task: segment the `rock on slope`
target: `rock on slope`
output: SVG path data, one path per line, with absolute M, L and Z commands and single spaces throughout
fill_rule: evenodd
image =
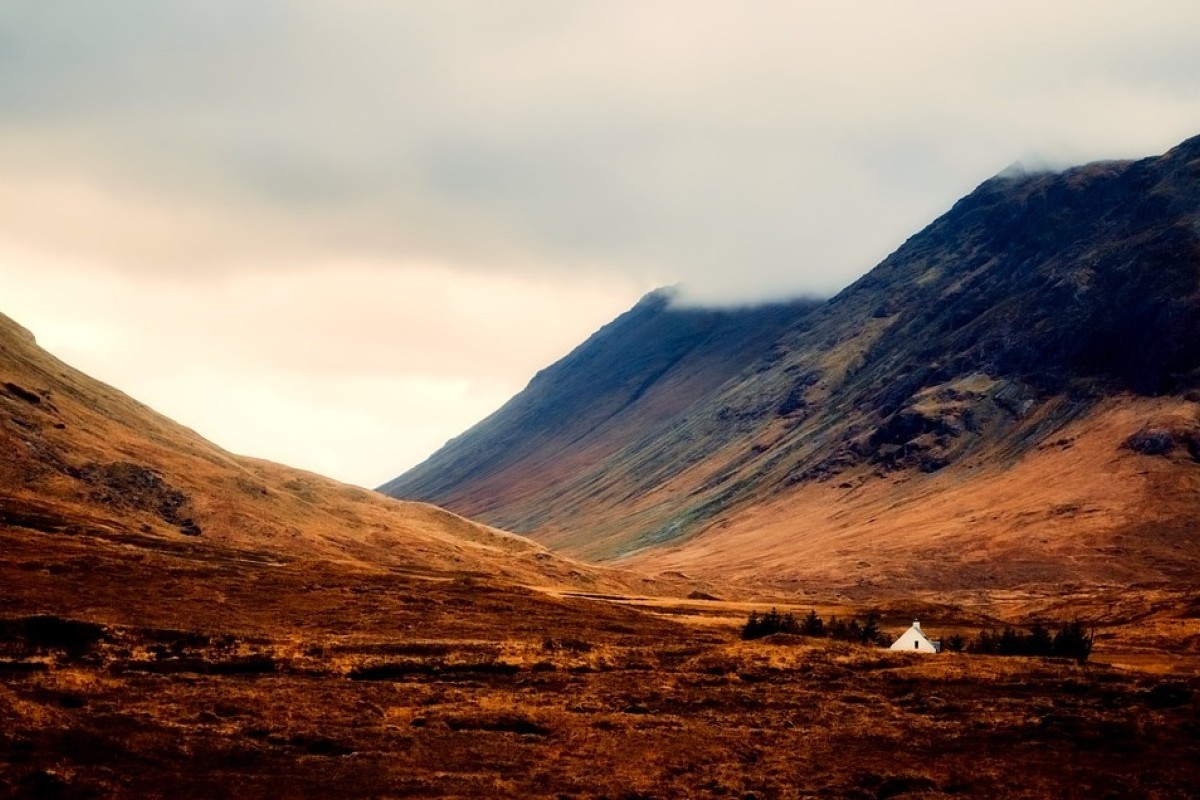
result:
M 897 581 L 914 585 L 1071 579 L 1176 579 L 1196 568 L 1196 403 L 1200 382 L 1200 143 L 1197 136 L 1158 158 L 1092 164 L 1058 173 L 1002 175 L 987 181 L 853 285 L 818 308 L 797 307 L 774 329 L 750 321 L 763 310 L 729 311 L 726 325 L 763 331 L 738 354 L 738 365 L 657 414 L 637 414 L 635 404 L 598 415 L 620 435 L 577 448 L 577 419 L 593 407 L 570 398 L 606 398 L 625 377 L 586 364 L 641 364 L 638 355 L 655 349 L 659 340 L 626 324 L 658 299 L 647 300 L 538 377 L 523 394 L 417 468 L 382 488 L 393 495 L 435 501 L 591 559 L 635 555 L 646 564 L 755 576 L 767 572 L 851 582 Z M 1121 447 L 1129 435 L 1170 428 L 1161 456 Z M 668 393 L 674 373 L 636 370 L 637 397 Z M 560 418 L 537 410 L 561 405 L 572 412 Z M 701 341 L 688 356 L 703 361 L 709 345 Z M 934 497 L 942 515 L 926 516 Z

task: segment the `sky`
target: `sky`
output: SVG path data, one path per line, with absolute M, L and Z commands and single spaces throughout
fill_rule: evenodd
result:
M 1157 154 L 1200 131 L 1200 3 L 1190 1 L 809 0 L 504 0 L 174 0 L 0 0 L 0 310 L 32 330 L 53 354 L 136 397 L 232 451 L 276 460 L 370 488 L 395 476 L 501 405 L 531 378 L 654 287 L 678 284 L 684 302 L 727 305 L 836 293 L 985 179 L 1017 162 L 1033 168 Z

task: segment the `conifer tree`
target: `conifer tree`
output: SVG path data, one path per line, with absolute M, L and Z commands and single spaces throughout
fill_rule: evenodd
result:
M 1010 626 L 1004 629 L 1000 636 L 996 653 L 1003 655 L 1024 655 L 1024 645 L 1023 636 Z
M 1025 651 L 1027 655 L 1044 656 L 1050 656 L 1054 653 L 1053 640 L 1050 631 L 1040 623 L 1035 623 L 1031 628 L 1029 633 L 1025 638 Z
M 1095 635 L 1095 630 L 1086 630 L 1081 620 L 1076 620 L 1063 626 L 1054 637 L 1052 645 L 1053 654 L 1061 657 L 1074 658 L 1081 664 L 1085 663 L 1089 657 L 1093 647 Z
M 815 610 L 811 610 L 804 619 L 801 625 L 800 631 L 803 635 L 815 637 L 820 637 L 824 636 L 826 632 L 824 623 L 820 616 L 816 614 Z
M 747 622 L 743 628 L 741 636 L 745 640 L 757 638 L 761 636 L 761 622 L 756 611 L 751 611 Z
M 878 614 L 871 612 L 867 617 L 863 624 L 860 628 L 858 634 L 858 641 L 863 644 L 877 644 L 881 632 L 878 623 Z

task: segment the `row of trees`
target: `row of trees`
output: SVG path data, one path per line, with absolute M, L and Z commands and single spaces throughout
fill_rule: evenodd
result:
M 782 614 L 773 608 L 768 612 L 760 616 L 753 611 L 742 631 L 742 638 L 747 640 L 760 638 L 777 633 L 784 633 L 814 637 L 825 637 L 837 640 L 884 646 L 890 645 L 890 639 L 879 629 L 879 616 L 872 612 L 861 622 L 854 618 L 847 620 L 840 619 L 835 615 L 826 623 L 813 609 L 803 618 L 798 620 L 791 612 Z
M 1080 664 L 1086 662 L 1092 651 L 1095 635 L 1095 630 L 1086 628 L 1079 620 L 1064 625 L 1056 632 L 1041 624 L 1035 624 L 1025 633 L 1009 626 L 999 633 L 989 630 L 982 631 L 967 647 L 968 652 L 985 654 L 1059 657 L 1076 659 Z
M 1036 656 L 1072 658 L 1083 664 L 1091 654 L 1095 633 L 1078 620 L 1063 625 L 1055 632 L 1040 623 L 1034 625 L 1025 633 L 1009 626 L 999 633 L 986 629 L 970 642 L 956 633 L 943 642 L 944 649 L 953 652 L 965 651 L 978 654 Z M 861 622 L 854 618 L 843 620 L 834 615 L 827 623 L 813 610 L 799 620 L 791 612 L 783 613 L 774 608 L 761 616 L 754 610 L 742 630 L 742 638 L 748 640 L 779 633 L 828 638 L 887 647 L 892 639 L 880 630 L 878 614 L 871 613 Z

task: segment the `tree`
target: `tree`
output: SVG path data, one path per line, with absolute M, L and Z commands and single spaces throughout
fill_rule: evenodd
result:
M 1086 629 L 1080 620 L 1076 620 L 1063 626 L 1054 637 L 1052 644 L 1052 651 L 1054 655 L 1076 659 L 1081 665 L 1087 661 L 1093 648 L 1095 633 L 1094 629 Z
M 983 630 L 978 635 L 974 641 L 968 647 L 968 652 L 987 655 L 999 653 L 999 637 L 994 631 L 988 630 Z
M 816 614 L 815 610 L 811 610 L 801 623 L 800 631 L 804 636 L 821 637 L 826 635 L 825 626 L 823 620 Z
M 750 614 L 747 622 L 743 628 L 741 636 L 744 640 L 754 639 L 763 636 L 762 629 L 762 623 L 756 612 L 752 610 Z
M 974 641 L 967 645 L 968 652 L 984 654 L 1032 656 L 1046 657 L 1053 656 L 1075 659 L 1081 664 L 1086 662 L 1092 650 L 1095 634 L 1094 629 L 1087 629 L 1080 620 L 1063 625 L 1052 637 L 1049 629 L 1041 623 L 1035 623 L 1026 634 L 1010 626 L 999 634 L 989 630 L 982 631 Z M 948 642 L 948 649 L 954 649 Z
M 752 611 L 748 620 L 742 631 L 741 637 L 747 640 L 765 637 L 777 633 L 783 633 L 796 634 L 800 632 L 800 626 L 792 613 L 782 614 L 773 607 L 769 612 L 759 617 L 756 611 Z
M 878 614 L 873 612 L 868 614 L 865 621 L 859 629 L 858 634 L 858 641 L 863 644 L 878 644 L 879 639 L 881 632 L 878 623 L 879 619 Z
M 945 649 L 951 652 L 961 652 L 965 649 L 966 643 L 964 639 L 961 635 L 956 633 L 947 638 L 945 642 Z
M 999 638 L 998 644 L 996 652 L 1001 655 L 1023 655 L 1025 648 L 1024 637 L 1015 629 L 1010 626 L 1004 629 Z
M 1040 623 L 1035 623 L 1031 628 L 1029 633 L 1025 638 L 1025 651 L 1027 655 L 1042 656 L 1051 656 L 1054 652 L 1053 640 L 1049 630 Z

